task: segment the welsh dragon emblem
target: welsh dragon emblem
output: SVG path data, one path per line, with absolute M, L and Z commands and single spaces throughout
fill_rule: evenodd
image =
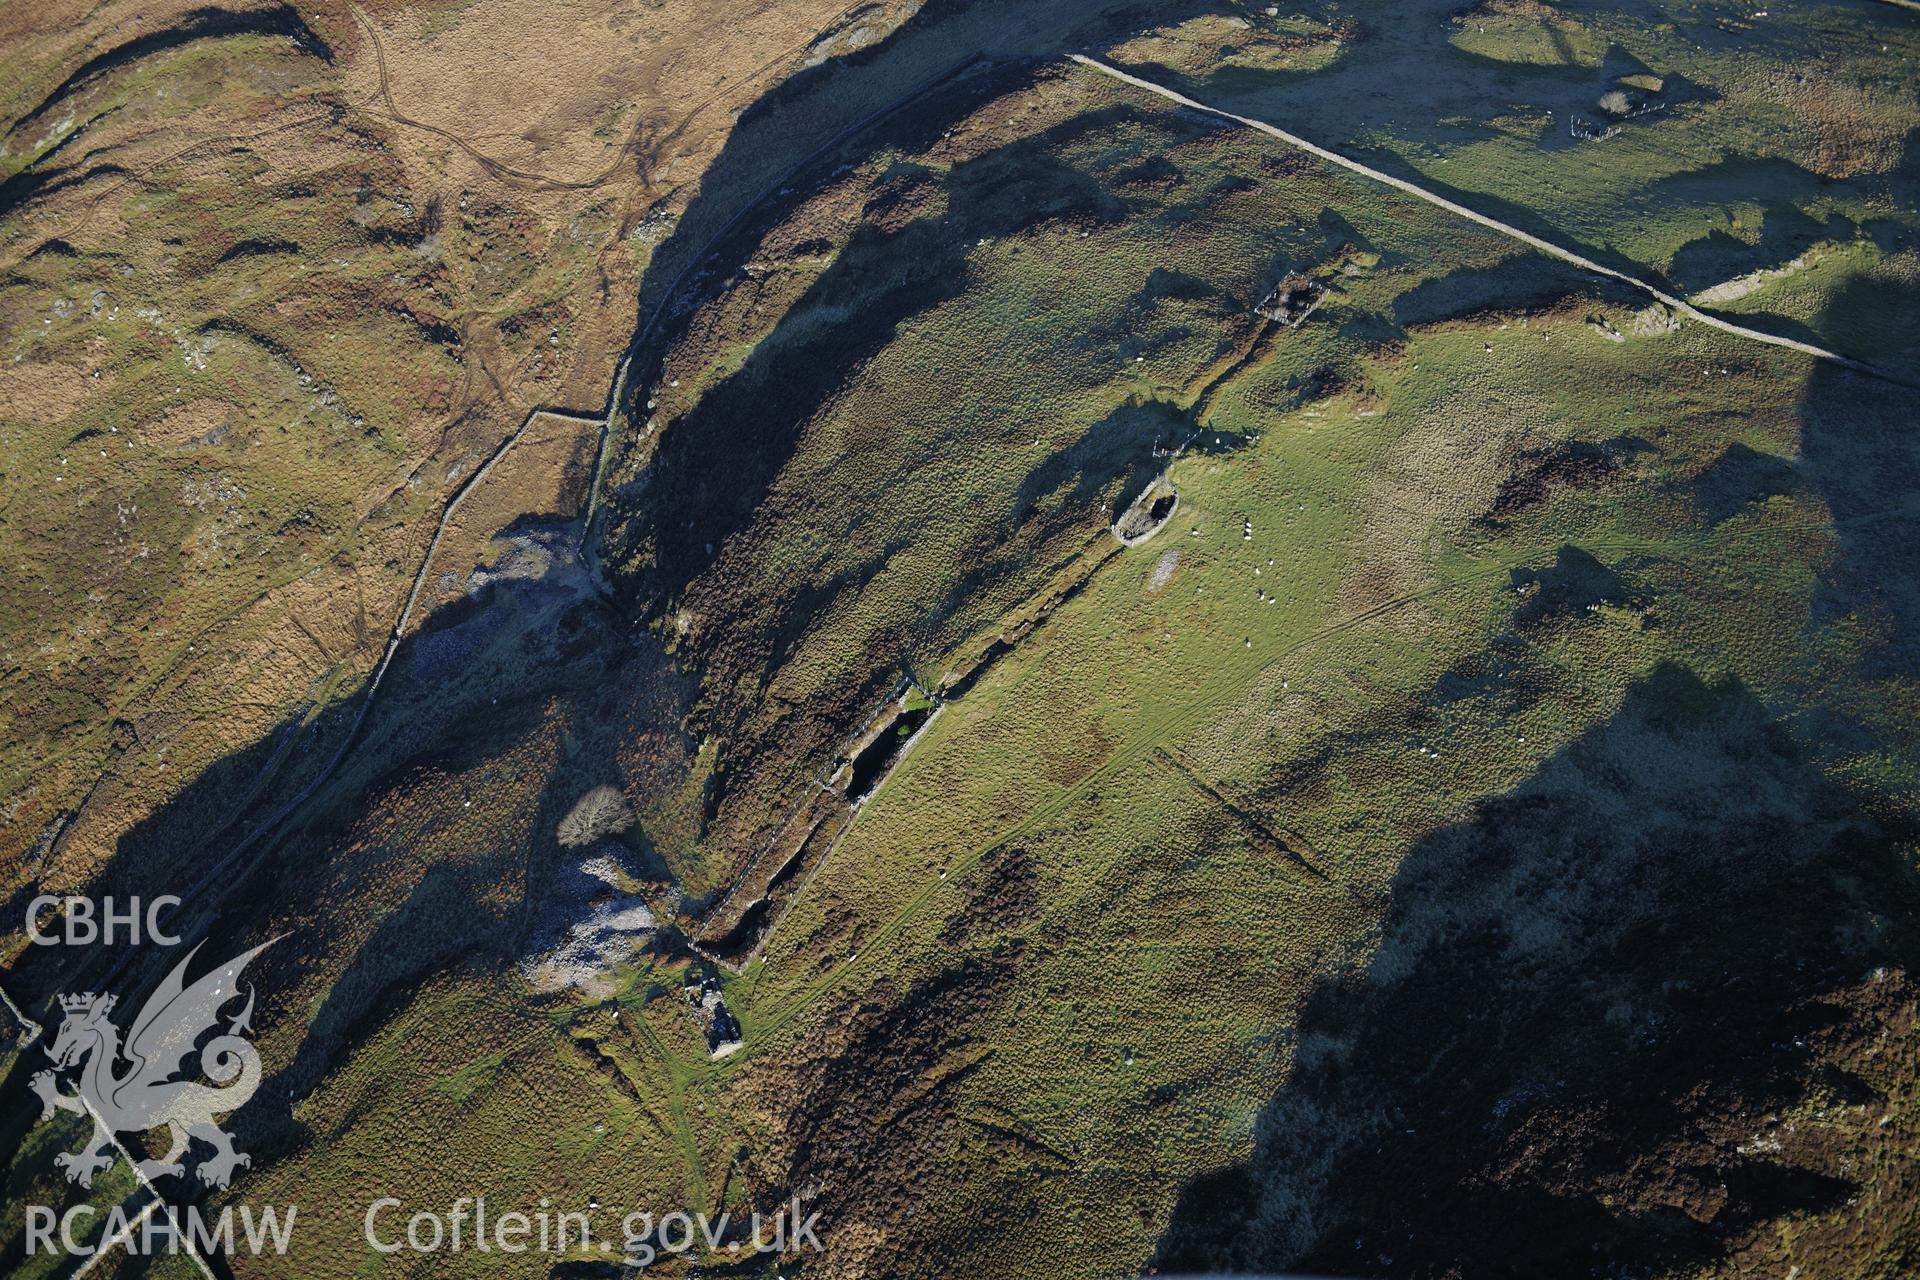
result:
M 96 1128 L 78 1152 L 60 1154 L 55 1160 L 70 1181 L 89 1188 L 95 1176 L 113 1164 L 118 1148 L 114 1135 L 143 1133 L 166 1127 L 172 1146 L 161 1158 L 139 1161 L 138 1170 L 148 1178 L 180 1174 L 191 1139 L 214 1149 L 195 1171 L 202 1183 L 223 1188 L 251 1158 L 234 1150 L 232 1138 L 215 1120 L 247 1103 L 263 1076 L 259 1054 L 243 1034 L 252 1032 L 253 992 L 249 986 L 244 1008 L 229 1018 L 223 1031 L 199 1045 L 199 1040 L 220 1021 L 220 1009 L 239 997 L 239 978 L 246 965 L 276 939 L 271 939 L 187 985 L 183 978 L 197 946 L 177 965 L 141 1008 L 122 1043 L 120 1029 L 109 1020 L 116 997 L 89 992 L 61 996 L 63 1020 L 48 1051 L 56 1069 L 38 1071 L 29 1084 L 43 1102 L 43 1122 L 57 1110 L 90 1115 Z M 73 1093 L 60 1092 L 57 1072 L 81 1064 Z M 179 1076 L 187 1059 L 197 1056 L 197 1069 L 219 1088 Z

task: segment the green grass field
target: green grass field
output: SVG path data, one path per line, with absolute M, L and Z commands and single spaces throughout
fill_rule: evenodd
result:
M 688 273 L 654 280 L 588 528 L 576 518 L 595 427 L 491 474 L 426 577 L 433 588 L 374 697 L 365 686 L 448 494 L 507 435 L 571 328 L 602 240 L 548 234 L 505 201 L 367 174 L 376 145 L 301 179 L 197 161 L 141 185 L 129 247 L 26 255 L 0 276 L 0 322 L 14 350 L 0 531 L 6 804 L 16 881 L 152 892 L 216 866 L 192 919 L 227 942 L 290 933 L 260 964 L 265 1086 L 236 1129 L 254 1167 L 209 1203 L 299 1202 L 302 1252 L 229 1261 L 236 1277 L 594 1275 L 605 1254 L 374 1256 L 360 1241 L 370 1200 L 587 1211 L 603 1233 L 626 1211 L 821 1209 L 827 1253 L 744 1263 L 723 1248 L 661 1263 L 660 1274 L 1101 1276 L 1219 1266 L 1383 1275 L 1501 1274 L 1618 1247 L 1624 1275 L 1895 1277 L 1910 1238 L 1914 904 L 1914 391 L 1914 25 L 1886 6 L 1420 4 L 1388 12 L 1343 1 L 1076 17 L 1050 7 L 958 75 L 917 93 L 944 30 L 973 37 L 992 15 L 914 16 L 900 42 L 793 81 L 738 136 L 868 103 L 887 108 L 779 177 L 735 154 L 632 254 Z M 1231 112 L 1269 120 L 1765 331 L 1827 345 L 1892 373 L 1881 379 L 1716 330 L 1404 194 L 1058 59 L 1070 45 Z M 229 84 L 268 53 L 238 38 L 115 84 L 128 103 L 173 75 L 180 112 L 265 110 Z M 535 978 L 567 925 L 641 899 L 662 926 L 573 985 Z M 922 731 L 857 806 L 841 791 L 869 719 L 896 701 Z M 67 970 L 16 945 L 8 990 L 158 976 L 152 957 Z M 624 794 L 632 822 L 581 847 L 558 840 L 562 818 L 597 787 Z M 53 1189 L 48 1130 L 21 1116 L 7 1204 Z M 1179 502 L 1154 536 L 1122 549 L 1108 527 L 1162 473 Z M 739 894 L 768 897 L 750 941 L 720 960 L 696 946 Z M 741 1042 L 718 1057 L 683 992 L 710 975 Z M 1326 293 L 1297 327 L 1253 313 L 1270 288 L 1299 276 Z M 24 1097 L 30 1052 L 5 1059 L 8 1095 Z M 472 4 L 438 14 L 424 39 L 457 32 Z M 781 845 L 816 803 L 825 835 Z M 1479 1224 L 1515 1221 L 1505 1261 Z M 1575 114 L 1618 130 L 1579 141 Z

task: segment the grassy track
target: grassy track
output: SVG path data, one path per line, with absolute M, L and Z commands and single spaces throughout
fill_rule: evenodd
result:
M 1456 577 L 1425 591 L 1403 595 L 1289 640 L 1282 637 L 1257 645 L 1237 662 L 1221 666 L 1207 696 L 1166 710 L 1143 721 L 1133 734 L 1076 783 L 968 851 L 948 867 L 948 878 L 926 882 L 861 948 L 859 958 L 847 960 L 754 1023 L 741 1049 L 711 1070 L 724 1071 L 749 1058 L 859 970 L 874 963 L 941 891 L 956 885 L 962 875 L 990 855 L 1032 832 L 1063 812 L 1091 790 L 1193 728 L 1268 669 L 1342 633 L 1420 601 L 1477 584 L 1498 581 L 1536 557 L 1528 555 Z M 1611 555 L 1677 555 L 1704 550 L 1716 539 L 1710 534 L 1686 534 L 1672 539 L 1614 538 L 1585 544 L 1584 550 Z M 1832 527 L 1825 522 L 1801 522 L 1745 531 L 1718 540 L 1757 540 Z M 1095 869 L 1093 880 L 1103 876 L 1124 852 Z

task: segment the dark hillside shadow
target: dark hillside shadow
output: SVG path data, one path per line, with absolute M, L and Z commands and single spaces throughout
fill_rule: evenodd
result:
M 955 166 L 947 176 L 945 213 L 914 220 L 892 233 L 864 224 L 740 369 L 703 395 L 690 413 L 668 426 L 638 491 L 616 498 L 626 522 L 617 527 L 617 539 L 641 552 L 642 566 L 628 580 L 644 614 L 664 607 L 712 564 L 726 538 L 746 526 L 793 453 L 805 425 L 858 367 L 891 341 L 900 324 L 957 296 L 968 286 L 968 246 L 1058 219 L 1103 223 L 1124 217 L 1130 206 L 1105 191 L 1097 179 L 1051 156 L 1058 146 L 1138 113 L 1129 105 L 1094 112 Z M 853 306 L 855 319 L 845 324 L 813 324 L 816 311 Z M 999 92 L 1013 87 L 1002 79 L 993 86 Z
M 1505 315 L 1544 311 L 1577 299 L 1583 302 L 1598 297 L 1612 304 L 1636 309 L 1652 300 L 1617 281 L 1595 275 L 1556 259 L 1544 258 L 1516 245 L 1514 254 L 1488 267 L 1463 267 L 1425 281 L 1399 294 L 1392 303 L 1392 320 L 1406 329 L 1471 318 L 1488 313 Z
M 87 893 L 123 901 L 173 894 L 188 900 L 168 919 L 189 945 L 206 935 L 211 950 L 271 921 L 298 922 L 306 916 L 315 892 L 329 880 L 328 855 L 370 805 L 410 772 L 428 766 L 455 772 L 476 767 L 535 729 L 555 699 L 598 691 L 627 654 L 609 614 L 596 602 L 552 611 L 555 588 L 540 578 L 498 580 L 486 589 L 487 605 L 464 597 L 435 612 L 401 645 L 371 713 L 361 722 L 366 690 L 337 702 L 310 724 L 296 720 L 210 766 L 175 798 L 128 830 Z M 126 1004 L 178 959 L 163 947 L 27 947 L 6 971 L 8 993 L 44 1022 L 53 993 L 88 988 L 115 991 Z M 545 657 L 572 655 L 571 661 L 529 661 L 510 687 L 476 688 L 455 659 L 482 649 L 486 633 L 520 609 L 543 618 L 535 643 Z M 292 963 L 291 950 L 276 947 L 257 962 L 264 992 L 273 966 Z M 312 779 L 343 750 L 347 750 L 327 782 L 308 794 Z
M 1795 495 L 1807 488 L 1797 465 L 1788 459 L 1757 451 L 1735 440 L 1692 481 L 1693 502 L 1702 520 L 1710 526 L 1715 526 L 1773 497 Z
M 1115 519 L 1166 459 L 1155 455 L 1178 446 L 1193 432 L 1189 421 L 1173 406 L 1159 400 L 1131 400 L 1118 407 L 1071 444 L 1051 454 L 1028 474 L 1016 493 L 1007 522 L 1011 531 L 1039 517 L 1057 527 L 1071 523 L 1088 505 L 1098 502 L 1109 508 L 1107 519 Z
M 1903 852 L 1916 831 L 1891 828 L 1825 775 L 1768 709 L 1737 681 L 1706 685 L 1686 669 L 1666 665 L 1632 688 L 1620 712 L 1544 763 L 1529 782 L 1417 844 L 1401 866 L 1371 962 L 1315 988 L 1300 1014 L 1293 1077 L 1261 1114 L 1251 1161 L 1189 1185 L 1155 1259 L 1167 1271 L 1230 1269 L 1405 1277 L 1646 1276 L 1716 1264 L 1741 1232 L 1781 1216 L 1834 1209 L 1854 1191 L 1835 1167 L 1733 1145 L 1822 1090 L 1865 1101 L 1874 1092 L 1850 1068 L 1874 1027 L 1847 1027 L 1844 1002 L 1881 965 L 1902 969 L 1920 960 L 1920 890 Z
M 1853 221 L 1835 212 L 1824 221 L 1816 220 L 1792 204 L 1783 202 L 1768 206 L 1758 243 L 1751 245 L 1718 228 L 1676 250 L 1666 275 L 1687 295 L 1726 282 L 1758 269 L 1779 269 L 1818 242 L 1851 240 L 1860 228 Z
M 1816 599 L 1816 621 L 1855 616 L 1872 645 L 1862 661 L 1867 678 L 1912 677 L 1920 673 L 1920 561 L 1913 550 L 1920 545 L 1920 440 L 1914 433 L 1920 417 L 1920 393 L 1819 362 L 1814 366 L 1799 403 L 1802 433 L 1798 476 L 1826 499 L 1842 552 L 1824 575 Z M 1880 291 L 1863 283 L 1840 290 L 1831 310 L 1886 317 Z
M 295 1030 L 297 1045 L 290 1060 L 273 1061 L 255 1097 L 226 1124 L 258 1169 L 301 1150 L 313 1137 L 293 1114 L 294 1106 L 406 1005 L 416 989 L 463 968 L 505 976 L 523 956 L 531 934 L 530 905 L 547 897 L 569 859 L 552 834 L 581 789 L 579 778 L 616 776 L 612 758 L 621 729 L 596 722 L 602 692 L 614 681 L 638 681 L 634 651 L 623 644 L 617 620 L 595 601 L 561 612 L 539 640 L 541 649 L 512 687 L 466 688 L 438 663 L 421 664 L 421 650 L 460 641 L 460 632 L 498 625 L 494 611 L 534 608 L 555 589 L 538 578 L 494 582 L 486 608 L 465 602 L 437 611 L 404 643 L 352 755 L 333 779 L 168 920 L 189 947 L 200 942 L 199 968 L 285 932 L 247 971 L 259 998 L 253 1021 L 261 1044 Z M 207 838 L 207 816 L 231 802 L 230 778 L 260 766 L 279 733 L 216 764 L 176 799 L 128 833 L 89 893 L 118 899 L 177 892 L 228 854 L 251 824 L 288 801 L 287 789 L 271 786 L 215 840 Z M 136 1010 L 183 948 L 29 947 L 6 972 L 7 992 L 50 1030 L 59 1020 L 53 993 L 86 989 L 111 991 L 125 1010 Z M 460 810 L 454 787 L 471 787 L 490 808 L 482 842 L 449 843 L 419 806 Z M 27 1081 L 46 1062 L 38 1047 L 28 1046 L 0 1081 L 0 1108 L 29 1119 L 39 1113 Z M 359 886 L 387 858 L 406 858 L 419 876 L 396 906 L 381 908 L 359 897 Z M 549 768 L 495 767 L 557 716 L 571 756 Z M 357 697 L 338 705 L 302 752 L 330 758 L 360 705 Z M 430 845 L 395 849 L 367 837 L 369 814 L 397 815 Z M 316 963 L 338 973 L 312 1008 L 288 1005 L 301 971 Z M 322 923 L 356 915 L 373 924 L 363 942 L 349 943 Z M 173 1203 L 207 1202 L 209 1192 L 190 1177 L 162 1187 Z M 296 723 L 281 730 L 306 736 L 314 728 Z
M 916 128 L 908 105 L 997 59 L 1004 64 L 985 71 L 988 80 L 1007 74 L 1025 76 L 1046 59 L 1090 40 L 1126 5 L 1062 0 L 931 0 L 883 41 L 804 69 L 780 82 L 742 111 L 723 149 L 702 174 L 700 191 L 653 254 L 640 286 L 629 395 L 636 398 L 653 377 L 688 288 L 701 272 L 725 268 L 702 261 L 734 240 L 758 241 L 757 231 L 785 215 L 808 188 L 795 173 L 859 131 L 882 122 L 891 130 Z M 1019 44 L 1016 56 L 994 39 L 1003 30 L 1028 31 L 1052 27 L 1060 34 Z M 905 149 L 919 152 L 946 126 L 951 113 L 919 120 L 919 146 L 909 137 Z M 1174 8 L 1198 10 L 1202 6 L 1189 0 Z M 1004 86 L 968 91 L 983 96 Z

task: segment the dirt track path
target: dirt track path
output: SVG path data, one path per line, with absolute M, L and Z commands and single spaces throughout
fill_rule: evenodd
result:
M 375 55 L 379 82 L 376 96 L 387 107 L 383 113 L 363 104 L 360 110 L 439 137 L 465 152 L 493 178 L 530 184 L 535 190 L 594 190 L 618 177 L 632 154 L 639 150 L 647 134 L 648 117 L 642 112 L 606 167 L 597 173 L 573 179 L 555 177 L 539 171 L 518 168 L 482 152 L 468 138 L 454 131 L 404 115 L 393 98 L 384 45 L 376 25 L 357 4 L 349 4 L 349 10 L 366 32 Z M 729 80 L 687 112 L 675 126 L 663 134 L 649 150 L 655 150 L 679 137 L 696 115 L 708 109 L 726 93 L 757 81 L 779 66 L 803 55 L 821 37 L 817 35 L 783 49 L 749 72 Z M 866 7 L 865 0 L 857 0 L 835 16 L 823 31 L 830 30 Z M 643 190 L 652 190 L 651 164 L 643 157 L 639 179 Z
M 1794 351 L 1906 387 L 1920 389 L 1920 382 L 1813 344 L 1749 328 L 1704 311 L 1638 277 L 1604 265 L 1578 253 L 1430 191 L 1414 183 L 1386 173 L 1268 123 L 1205 104 L 1166 87 L 1076 52 L 1071 60 L 1098 73 L 1156 95 L 1194 111 L 1225 119 L 1279 140 L 1329 162 L 1452 213 L 1579 268 L 1629 285 L 1696 321 L 1738 337 Z

